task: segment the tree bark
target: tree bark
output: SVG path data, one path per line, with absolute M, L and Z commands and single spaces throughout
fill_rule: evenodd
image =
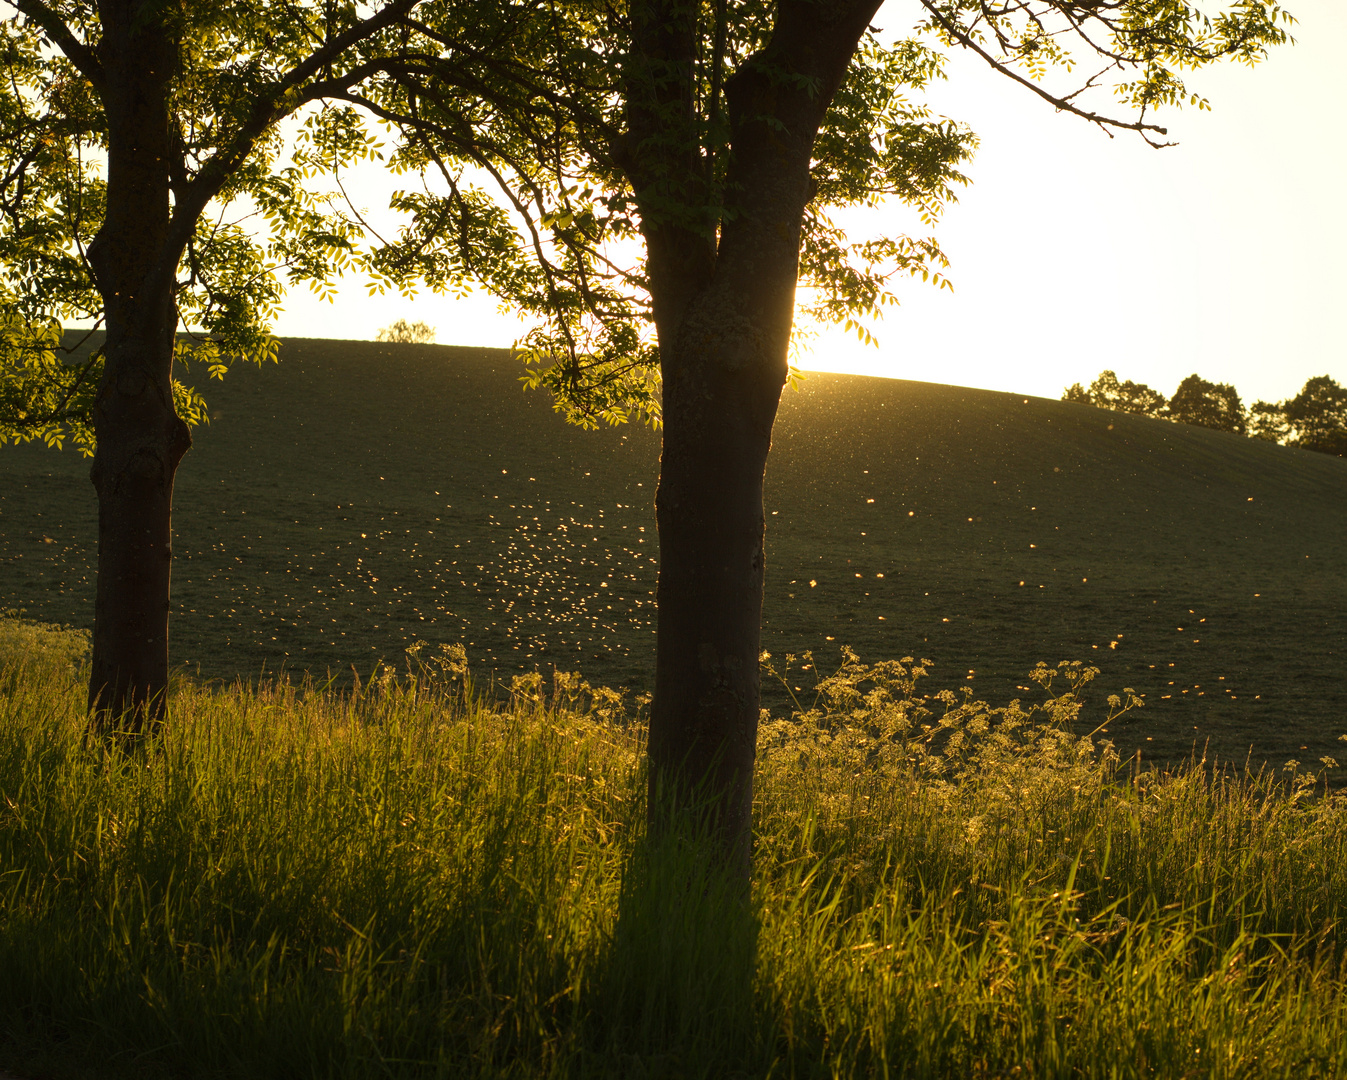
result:
M 759 649 L 765 563 L 763 481 L 774 420 L 787 371 L 803 213 L 809 198 L 812 147 L 827 108 L 878 3 L 780 0 L 773 40 L 730 79 L 725 89 L 731 133 L 726 190 L 737 195 L 716 238 L 689 227 L 710 180 L 677 151 L 633 169 L 638 202 L 647 191 L 655 195 L 641 208 L 663 381 L 664 437 L 656 510 L 661 552 L 655 692 L 649 734 L 650 825 L 664 829 L 670 815 L 690 812 L 710 833 L 726 870 L 746 882 L 750 871 L 754 757 L 760 702 Z M 647 108 L 629 109 L 631 134 L 637 146 L 654 144 L 650 131 L 676 113 L 668 73 L 684 62 L 683 38 L 670 30 L 683 8 L 674 5 L 647 16 L 654 32 L 642 43 L 663 95 Z M 675 217 L 657 208 L 678 193 L 689 211 Z
M 105 78 L 100 88 L 108 122 L 107 211 L 88 254 L 106 310 L 105 368 L 93 414 L 97 444 L 90 476 L 99 501 L 99 547 L 89 704 L 94 728 L 138 735 L 158 725 L 165 717 L 168 676 L 168 631 L 171 555 L 171 501 L 176 468 L 192 442 L 187 427 L 174 408 L 171 379 L 176 312 L 174 292 L 177 259 L 167 243 L 171 213 L 169 181 L 171 142 L 168 88 L 179 50 L 162 17 L 138 0 L 105 0 L 99 6 L 103 35 L 97 51 Z
M 696 806 L 728 868 L 746 879 L 750 857 L 752 787 L 759 705 L 759 646 L 765 562 L 763 481 L 772 427 L 785 374 L 783 349 L 779 373 L 739 331 L 744 323 L 717 301 L 739 299 L 712 289 L 696 300 L 675 341 L 661 348 L 664 385 L 664 440 L 656 508 L 661 553 L 655 693 L 649 739 L 651 824 L 662 828 L 664 813 Z

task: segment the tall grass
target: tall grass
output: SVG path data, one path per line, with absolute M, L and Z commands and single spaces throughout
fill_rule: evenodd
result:
M 32 641 L 4 656 L 0 699 L 0 1062 L 23 1075 L 634 1077 L 843 1076 L 1347 1076 L 1347 805 L 1307 781 L 1194 768 L 1170 775 L 1123 768 L 1086 734 L 1083 668 L 1038 669 L 1044 703 L 993 709 L 968 697 L 922 695 L 919 663 L 843 664 L 789 720 L 768 720 L 761 731 L 755 879 L 747 905 L 703 867 L 695 840 L 649 843 L 643 832 L 642 718 L 574 679 L 517 681 L 510 704 L 490 705 L 466 692 L 452 656 L 434 679 L 384 679 L 344 696 L 280 684 L 255 690 L 177 686 L 171 725 L 156 746 L 119 756 L 86 745 L 77 672 Z

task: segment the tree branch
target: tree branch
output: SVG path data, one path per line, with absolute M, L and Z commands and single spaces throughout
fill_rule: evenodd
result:
M 372 61 L 354 68 L 344 76 L 316 84 L 290 102 L 284 102 L 287 92 L 301 85 L 354 45 L 389 25 L 416 6 L 422 0 L 396 0 L 377 13 L 332 39 L 294 67 L 256 99 L 251 113 L 238 130 L 230 143 L 212 156 L 184 188 L 182 200 L 193 219 L 214 196 L 223 182 L 251 152 L 257 140 L 273 123 L 311 101 L 343 91 L 384 67 L 386 60 Z
M 278 120 L 311 101 L 326 96 L 334 96 L 387 66 L 387 59 L 371 61 L 354 68 L 343 76 L 316 84 L 287 102 L 287 92 L 303 84 L 350 48 L 393 23 L 418 5 L 422 0 L 395 0 L 375 14 L 326 42 L 257 97 L 249 116 L 240 126 L 230 143 L 210 157 L 177 197 L 162 258 L 153 272 L 157 275 L 175 275 L 178 259 L 201 213 L 228 177 L 250 154 L 263 133 Z
M 1070 113 L 1098 126 L 1112 137 L 1110 128 L 1135 131 L 1152 147 L 1159 148 L 1175 145 L 1171 142 L 1157 142 L 1146 133 L 1153 132 L 1167 136 L 1167 128 L 1139 120 L 1128 122 L 1085 110 L 1073 104 L 1070 100 L 1075 94 L 1060 97 L 1052 94 L 1007 66 L 984 49 L 968 34 L 955 25 L 929 0 L 919 1 L 951 39 L 983 58 L 994 70 L 1027 88 L 1059 110 Z
M 10 0 L 21 13 L 41 27 L 47 36 L 92 84 L 101 92 L 105 83 L 103 70 L 93 50 L 77 38 L 61 17 L 41 0 Z
M 422 0 L 395 0 L 383 9 L 328 41 L 305 60 L 297 65 L 278 82 L 277 88 L 281 93 L 306 81 L 343 54 L 346 50 L 380 30 L 387 27 L 417 6 Z

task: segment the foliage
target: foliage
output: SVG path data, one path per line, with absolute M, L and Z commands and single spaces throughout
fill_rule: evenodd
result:
M 1162 395 L 1141 383 L 1119 382 L 1114 372 L 1106 370 L 1086 389 L 1077 383 L 1065 389 L 1061 399 L 1221 430 L 1341 456 L 1347 455 L 1347 390 L 1327 375 L 1311 378 L 1296 397 L 1276 404 L 1258 401 L 1246 411 L 1234 386 L 1212 383 L 1194 374 L 1184 379 L 1168 403 Z
M 1108 131 L 1135 131 L 1156 147 L 1169 132 L 1150 118 L 1161 106 L 1210 108 L 1208 101 L 1185 84 L 1184 73 L 1225 58 L 1253 65 L 1265 58 L 1269 48 L 1290 41 L 1287 29 L 1295 20 L 1277 4 L 1262 0 L 1236 0 L 1212 12 L 1182 3 L 1123 2 L 1069 4 L 1017 2 L 991 8 L 975 0 L 920 0 L 928 16 L 923 27 L 947 43 L 966 47 L 1047 101 Z M 1111 88 L 1119 104 L 1136 111 L 1133 118 L 1120 118 L 1089 108 L 1086 92 L 1104 87 L 1103 76 L 1116 71 L 1119 79 Z M 1052 75 L 1075 77 L 1077 90 L 1055 94 L 1044 86 Z M 1083 77 L 1071 75 L 1082 63 L 1092 73 Z
M 1078 402 L 1104 408 L 1146 416 L 1157 417 L 1163 416 L 1168 403 L 1164 395 L 1146 385 L 1130 381 L 1120 382 L 1113 370 L 1104 370 L 1087 389 L 1077 382 L 1063 391 L 1062 400 Z
M 65 345 L 60 325 L 54 320 L 37 319 L 29 322 L 9 307 L 0 318 L 0 446 L 35 441 L 60 450 L 68 437 L 84 456 L 92 456 L 95 442 L 91 413 L 103 370 L 102 346 L 88 350 L 82 358 L 77 356 L 93 335 L 87 334 L 70 346 Z M 174 377 L 171 385 L 177 414 L 193 426 L 209 422 L 203 395 Z M 186 372 L 194 361 L 218 370 L 222 368 L 214 343 L 179 339 L 174 353 L 179 371 Z
M 1347 457 L 1347 390 L 1328 376 L 1311 377 L 1297 396 L 1284 404 L 1284 413 L 1295 434 L 1295 444 L 1306 449 Z
M 1053 719 L 1091 727 L 1081 667 L 1042 669 L 1068 685 L 1008 732 L 1011 712 L 956 697 L 945 743 L 905 759 L 872 735 L 945 700 L 916 694 L 920 676 L 909 663 L 865 665 L 847 655 L 812 720 L 773 721 L 757 785 L 757 868 L 749 911 L 682 867 L 696 847 L 645 842 L 640 716 L 601 720 L 551 694 L 503 711 L 462 699 L 457 688 L 393 678 L 343 696 L 273 685 L 256 691 L 176 685 L 175 724 L 156 750 L 128 760 L 106 759 L 83 745 L 82 687 L 54 669 L 0 682 L 0 983 L 1 1061 L 22 1075 L 63 1075 L 129 1058 L 138 1074 L 626 1077 L 638 1063 L 667 1062 L 675 1075 L 1181 1076 L 1210 1059 L 1231 1075 L 1347 1075 L 1343 919 L 1347 902 L 1347 815 L 1341 797 L 1314 792 L 1314 778 L 1239 777 L 1193 767 L 1177 774 L 1116 770 L 1101 748 Z
M 1249 437 L 1280 444 L 1286 442 L 1290 435 L 1290 426 L 1281 405 L 1258 400 L 1248 409 L 1247 432 Z
M 452 33 L 438 32 L 443 58 L 405 67 L 405 80 L 376 100 L 354 94 L 351 100 L 402 126 L 405 139 L 391 160 L 397 170 L 430 174 L 419 191 L 399 192 L 393 203 L 408 219 L 398 241 L 373 252 L 370 265 L 391 283 L 417 278 L 447 289 L 471 278 L 539 323 L 521 344 L 530 386 L 547 386 L 560 410 L 581 425 L 622 422 L 634 416 L 659 422 L 658 362 L 644 254 L 633 249 L 643 230 L 657 224 L 637 211 L 633 174 L 649 157 L 630 144 L 632 21 L 636 13 L 576 6 L 543 12 L 513 29 L 535 52 L 496 58 L 489 78 L 479 78 L 458 62 Z M 925 225 L 931 225 L 965 178 L 959 170 L 976 145 L 970 131 L 904 96 L 943 76 L 942 56 L 915 40 L 886 45 L 872 32 L 857 53 L 815 145 L 814 194 L 806 212 L 800 257 L 800 311 L 841 323 L 872 341 L 866 324 L 896 300 L 891 283 L 904 275 L 944 284 L 945 259 L 933 237 L 852 237 L 833 218 L 839 208 L 897 197 L 917 208 Z M 661 139 L 684 141 L 700 177 L 697 192 L 680 191 L 673 177 L 654 182 L 668 189 L 646 201 L 646 213 L 714 235 L 737 213 L 736 202 L 754 196 L 725 189 L 730 132 L 719 100 L 734 71 L 749 64 L 772 34 L 774 8 L 758 2 L 708 10 L 702 58 L 694 75 L 701 111 L 690 126 L 675 122 Z M 469 127 L 456 119 L 465 108 L 482 122 Z
M 177 264 L 173 296 L 180 325 L 187 333 L 175 346 L 178 366 L 195 363 L 218 379 L 234 360 L 275 361 L 277 344 L 269 332 L 285 286 L 304 282 L 323 294 L 337 274 L 352 267 L 362 226 L 341 200 L 314 183 L 315 172 L 379 156 L 376 140 L 320 103 L 379 74 L 390 47 L 401 47 L 386 24 L 415 5 L 411 0 L 394 0 L 373 9 L 313 2 L 278 6 L 237 3 L 196 6 L 174 17 L 177 57 L 170 95 L 174 158 L 156 165 L 168 174 L 173 204 L 162 256 Z M 0 439 L 38 439 L 58 447 L 67 436 L 87 451 L 92 443 L 89 407 L 102 370 L 98 354 L 77 365 L 60 354 L 60 326 L 75 319 L 101 325 L 105 308 L 87 255 L 104 219 L 108 187 L 104 169 L 109 133 L 99 49 L 103 15 L 85 5 L 12 0 L 17 14 L 0 25 L 5 78 L 0 81 L 0 293 L 4 298 L 4 327 L 0 334 Z M 204 420 L 204 405 L 196 393 L 175 385 L 175 403 L 189 423 Z
M 378 331 L 375 340 L 380 342 L 425 344 L 434 342 L 436 334 L 435 328 L 424 322 L 419 321 L 410 323 L 404 319 L 398 319 L 393 324 Z
M 629 177 L 640 154 L 626 144 L 632 13 L 611 9 L 453 4 L 421 3 L 394 36 L 369 33 L 356 8 L 217 6 L 185 21 L 174 101 L 184 160 L 174 179 L 175 207 L 210 210 L 192 226 L 177 288 L 183 324 L 206 330 L 210 373 L 221 375 L 231 356 L 274 357 L 266 330 L 284 279 L 324 289 L 335 273 L 359 264 L 381 289 L 421 280 L 440 290 L 478 281 L 542 324 L 524 343 L 531 384 L 549 386 L 562 410 L 583 423 L 659 417 L 657 374 L 643 259 L 628 250 L 642 227 Z M 801 311 L 845 324 L 867 342 L 884 307 L 895 303 L 894 277 L 915 275 L 945 285 L 943 255 L 933 237 L 852 237 L 835 222 L 837 209 L 897 196 L 931 225 L 965 179 L 959 170 L 976 144 L 970 132 L 907 98 L 943 75 L 942 46 L 970 48 L 1059 107 L 1103 125 L 1162 134 L 1146 117 L 1157 105 L 1206 102 L 1189 93 L 1176 72 L 1227 56 L 1253 62 L 1285 38 L 1286 13 L 1264 2 L 1240 4 L 1211 20 L 1187 6 L 1018 4 L 997 12 L 956 0 L 927 4 L 926 37 L 886 44 L 867 34 L 820 130 L 801 248 Z M 80 64 L 42 47 L 50 39 L 76 57 L 97 35 L 96 18 L 35 17 L 30 15 L 4 27 L 8 80 L 0 94 L 0 261 L 24 319 L 98 318 L 101 307 L 84 255 L 102 217 L 105 184 L 97 165 L 107 134 L 96 91 Z M 694 220 L 713 237 L 745 195 L 724 190 L 729 134 L 721 100 L 734 75 L 752 64 L 777 28 L 772 4 L 711 5 L 699 30 L 695 115 L 688 126 L 671 118 L 667 139 L 684 140 L 701 173 L 696 187 L 647 204 L 646 214 Z M 393 169 L 431 177 L 393 200 L 409 219 L 401 238 L 363 257 L 354 251 L 364 220 L 340 198 L 318 194 L 309 181 L 362 159 L 384 156 L 361 113 L 402 123 L 408 139 L 385 158 Z M 1082 108 L 1079 91 L 1056 96 L 1037 85 L 1051 69 L 1071 70 L 1067 38 L 1138 76 L 1115 87 L 1139 119 L 1124 122 Z M 65 399 L 60 379 L 24 409 L 28 425 Z M 279 120 L 304 115 L 299 142 L 285 162 Z M 267 228 L 260 243 L 242 226 L 251 209 Z M 43 420 L 46 439 L 84 413 Z M 317 43 L 328 64 L 305 66 Z M 359 47 L 332 51 L 344 35 Z
M 1246 433 L 1245 413 L 1237 391 L 1231 384 L 1214 384 L 1193 373 L 1180 383 L 1167 408 L 1167 415 L 1175 421 L 1242 435 Z
M 523 343 L 528 385 L 548 387 L 559 410 L 583 425 L 661 415 L 646 256 L 636 245 L 670 226 L 702 235 L 713 259 L 716 239 L 756 195 L 727 186 L 733 143 L 725 94 L 764 64 L 785 17 L 777 4 L 753 3 L 698 3 L 684 42 L 687 61 L 652 60 L 639 43 L 645 20 L 684 22 L 685 8 L 641 3 L 613 8 L 583 4 L 512 12 L 511 34 L 527 45 L 510 56 L 500 50 L 484 72 L 464 64 L 461 33 L 432 6 L 413 26 L 441 52 L 407 59 L 396 79 L 349 100 L 400 126 L 406 138 L 391 160 L 395 168 L 432 176 L 419 190 L 399 192 L 393 203 L 409 217 L 399 239 L 373 252 L 370 265 L 390 283 L 418 276 L 442 289 L 473 280 L 539 323 Z M 1223 58 L 1255 63 L 1288 38 L 1289 14 L 1262 0 L 1230 4 L 1213 16 L 1186 4 L 1022 2 L 992 9 L 974 0 L 922 0 L 927 18 L 907 40 L 866 33 L 815 140 L 811 193 L 802 224 L 796 315 L 840 323 L 873 344 L 875 322 L 897 299 L 894 282 L 911 275 L 948 287 L 945 258 L 934 236 L 862 235 L 837 223 L 839 210 L 897 199 L 913 207 L 928 228 L 953 199 L 977 140 L 968 130 L 913 99 L 943 75 L 946 50 L 968 48 L 1055 106 L 1109 130 L 1133 130 L 1154 144 L 1166 132 L 1150 118 L 1160 106 L 1208 105 L 1184 83 L 1183 73 Z M 1087 105 L 1112 71 L 1123 118 Z M 1050 74 L 1078 81 L 1070 89 L 1045 89 Z M 1103 69 L 1082 78 L 1072 74 L 1081 63 Z
M 1258 401 L 1251 411 L 1256 418 L 1256 436 L 1338 456 L 1347 456 L 1347 390 L 1327 375 L 1310 378 L 1297 396 L 1277 404 Z
M 1327 375 L 1312 377 L 1296 397 L 1276 404 L 1257 400 L 1246 412 L 1233 385 L 1212 383 L 1194 374 L 1183 380 L 1170 401 L 1143 384 L 1119 382 L 1114 371 L 1106 370 L 1086 389 L 1077 383 L 1065 389 L 1061 399 L 1221 430 L 1340 456 L 1347 456 L 1347 390 Z
M 80 362 L 71 363 L 63 354 L 61 325 L 54 319 L 26 320 L 12 303 L 6 303 L 0 319 L 0 443 L 38 441 L 59 449 L 68 437 L 88 455 L 94 444 L 91 412 L 101 372 L 101 357 L 96 351 Z

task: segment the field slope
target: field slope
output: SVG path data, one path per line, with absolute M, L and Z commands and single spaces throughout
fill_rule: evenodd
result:
M 1081 659 L 1099 665 L 1103 690 L 1135 686 L 1148 706 L 1108 733 L 1126 750 L 1172 760 L 1208 743 L 1223 758 L 1309 761 L 1338 752 L 1347 715 L 1347 461 L 1183 426 L 1036 398 L 913 382 L 816 374 L 784 397 L 768 474 L 768 571 L 764 647 L 776 654 L 851 645 L 868 659 L 915 654 L 935 661 L 934 681 L 1002 701 L 1018 694 L 1035 660 Z M 541 397 L 521 391 L 517 369 L 501 351 L 292 339 L 278 368 L 239 371 L 206 388 L 214 416 L 180 471 L 176 501 L 174 659 L 207 676 L 229 678 L 285 668 L 366 676 L 379 656 L 395 662 L 411 642 L 464 642 L 480 676 L 556 666 L 634 689 L 647 687 L 652 664 L 657 553 L 652 507 L 658 467 L 658 436 L 640 427 L 587 433 L 566 426 Z M 0 450 L 0 604 L 49 621 L 91 622 L 95 510 L 84 459 L 26 446 Z

